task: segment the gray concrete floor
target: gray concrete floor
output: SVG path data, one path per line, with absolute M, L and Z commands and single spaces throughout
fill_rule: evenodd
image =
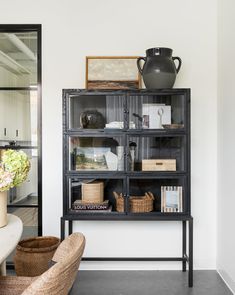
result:
M 74 295 L 152 295 L 228 295 L 232 294 L 216 271 L 210 270 L 204 271 L 194 271 L 194 288 L 188 288 L 187 281 L 188 277 L 187 274 L 180 271 L 80 271 L 77 277 L 72 290 L 69 294 Z

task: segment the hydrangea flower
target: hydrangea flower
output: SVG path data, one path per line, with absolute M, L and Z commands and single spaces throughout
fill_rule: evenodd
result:
M 23 151 L 19 151 L 8 149 L 3 152 L 1 161 L 0 180 L 0 191 L 4 191 L 9 189 L 20 184 L 26 180 L 28 173 L 30 169 L 30 162 L 27 156 Z M 10 181 L 11 178 L 11 183 Z
M 14 176 L 14 174 L 10 172 L 4 170 L 2 166 L 0 166 L 0 191 L 4 191 L 9 189 L 13 186 L 11 186 L 13 182 Z

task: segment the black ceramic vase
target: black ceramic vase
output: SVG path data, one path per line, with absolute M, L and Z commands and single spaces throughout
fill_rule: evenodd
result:
M 181 65 L 181 59 L 178 57 L 172 57 L 172 49 L 160 47 L 148 49 L 146 51 L 146 57 L 139 57 L 137 61 L 137 65 L 140 73 L 143 77 L 144 82 L 147 89 L 171 88 L 173 87 L 176 77 L 176 76 L 180 69 Z M 174 61 L 178 59 L 178 65 L 176 68 Z M 144 64 L 141 69 L 140 61 L 143 60 Z
M 103 129 L 105 126 L 105 119 L 101 113 L 96 110 L 88 110 L 83 112 L 82 112 L 80 116 L 80 123 L 82 128 L 93 129 Z

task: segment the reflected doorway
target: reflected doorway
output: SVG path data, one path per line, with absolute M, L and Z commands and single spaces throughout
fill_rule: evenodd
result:
M 17 215 L 23 222 L 24 228 L 22 238 L 42 235 L 42 184 L 41 131 L 41 25 L 0 25 L 0 149 L 19 149 L 24 151 L 28 156 L 31 163 L 31 167 L 29 175 L 26 181 L 20 186 L 10 189 L 8 196 L 8 212 Z M 7 260 L 12 261 L 11 257 Z

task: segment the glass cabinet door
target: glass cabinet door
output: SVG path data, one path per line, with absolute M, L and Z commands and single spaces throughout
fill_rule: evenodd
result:
M 142 135 L 130 136 L 128 138 L 129 151 L 128 154 L 128 171 L 153 171 L 158 172 L 162 171 L 181 172 L 186 171 L 186 136 L 168 136 L 152 135 L 140 134 Z
M 121 136 L 92 137 L 84 136 L 73 136 L 69 138 L 70 155 L 69 162 L 69 170 L 82 171 L 125 171 L 125 156 L 126 148 L 124 145 L 125 139 Z
M 125 185 L 125 180 L 122 178 L 115 178 L 109 177 L 101 178 L 103 177 L 96 178 L 88 177 L 84 178 L 78 177 L 72 177 L 68 178 L 67 185 L 68 197 L 67 209 L 70 214 L 101 214 L 113 214 L 117 213 L 120 208 L 117 208 L 116 196 L 121 196 L 123 199 L 123 206 L 119 212 L 124 213 L 125 211 L 125 203 L 124 199 Z
M 129 129 L 133 129 L 134 126 L 137 129 L 147 129 L 145 130 L 154 129 L 180 129 L 184 128 L 185 124 L 185 96 L 177 94 L 171 95 L 162 95 L 160 94 L 154 95 L 147 94 L 149 95 L 133 95 L 129 96 L 128 100 L 129 116 Z
M 125 97 L 117 95 L 92 95 L 91 93 L 88 95 L 69 95 L 69 114 L 68 123 L 69 129 L 119 129 L 123 129 L 126 127 L 124 121 L 124 109 Z
M 152 206 L 149 210 L 148 214 L 161 213 L 187 213 L 189 204 L 187 202 L 187 198 L 185 198 L 185 194 L 187 190 L 187 185 L 186 178 L 184 177 L 167 178 L 167 177 L 159 179 L 153 178 L 143 178 L 131 178 L 129 186 L 128 211 L 130 213 L 136 213 L 133 207 L 132 200 L 138 198 L 146 196 L 146 199 L 148 196 L 152 197 L 153 202 Z

